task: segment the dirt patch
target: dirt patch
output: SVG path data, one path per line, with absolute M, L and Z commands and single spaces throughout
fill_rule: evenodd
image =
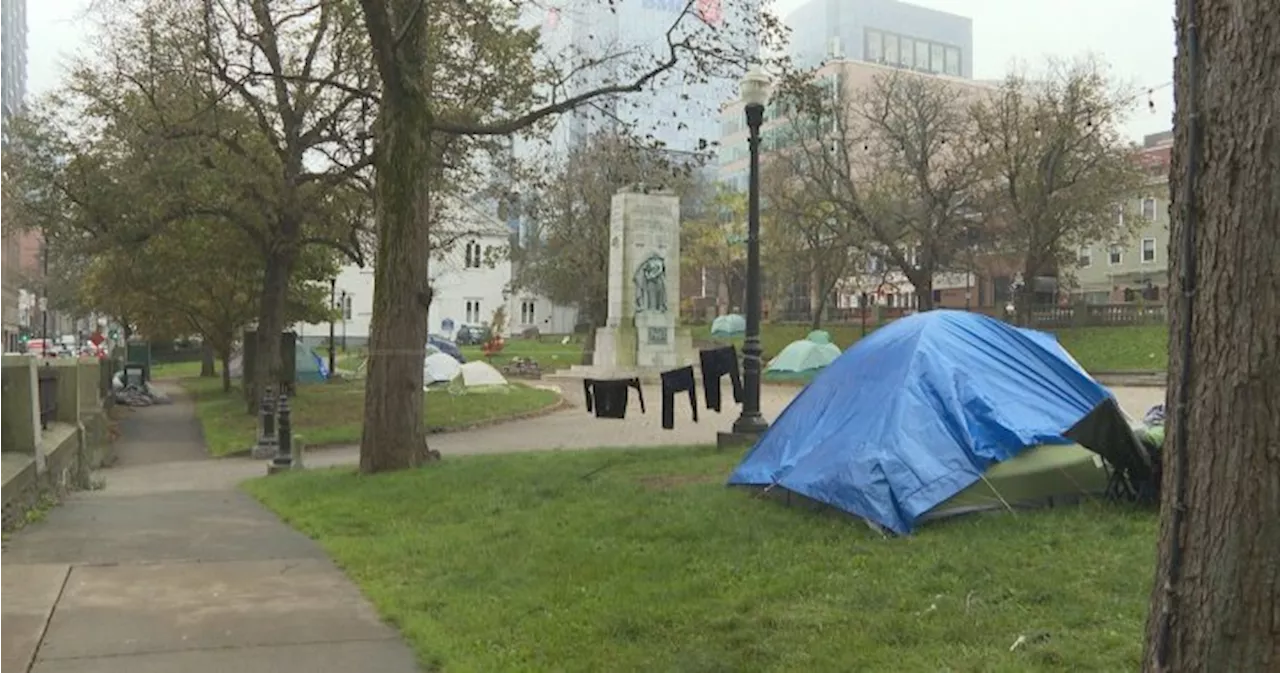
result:
M 722 475 L 714 474 L 691 475 L 687 474 L 669 474 L 665 475 L 647 475 L 639 478 L 640 483 L 647 488 L 654 490 L 670 490 L 690 485 L 714 483 L 722 480 Z

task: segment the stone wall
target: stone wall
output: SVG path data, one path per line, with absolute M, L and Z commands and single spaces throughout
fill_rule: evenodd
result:
M 89 488 L 91 470 L 110 462 L 112 456 L 107 413 L 103 404 L 105 393 L 100 361 L 91 359 L 60 358 L 42 359 L 26 355 L 5 355 L 3 359 L 3 395 L 0 399 L 3 412 L 3 528 L 9 530 L 25 522 L 30 511 L 71 491 Z M 54 408 L 41 419 L 40 369 L 56 381 L 56 390 L 46 391 L 46 408 Z

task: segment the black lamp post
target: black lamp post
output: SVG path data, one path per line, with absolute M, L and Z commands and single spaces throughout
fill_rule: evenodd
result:
M 760 409 L 762 357 L 760 330 L 762 307 L 760 257 L 759 166 L 760 127 L 763 121 L 765 105 L 769 98 L 771 82 L 767 74 L 757 66 L 753 66 L 740 83 L 740 97 L 743 103 L 749 134 L 748 229 L 747 238 L 746 326 L 743 353 L 743 372 L 744 394 L 741 416 L 733 424 L 733 433 L 740 435 L 758 435 L 769 426 Z
M 328 361 L 329 375 L 333 377 L 335 370 L 336 354 L 335 331 L 335 320 L 332 311 L 329 323 L 328 356 Z M 336 277 L 331 278 L 331 310 L 337 306 L 336 299 Z

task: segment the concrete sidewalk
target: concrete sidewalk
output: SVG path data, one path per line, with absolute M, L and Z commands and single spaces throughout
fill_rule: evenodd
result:
M 152 476 L 154 480 L 129 479 L 129 488 L 113 488 L 113 470 L 105 471 L 105 490 L 76 494 L 50 512 L 47 519 L 16 534 L 3 553 L 3 671 L 45 673 L 148 673 L 233 671 L 237 673 L 328 672 L 372 671 L 398 673 L 418 670 L 409 650 L 316 544 L 287 526 L 233 486 L 238 479 L 162 481 L 167 470 L 193 475 L 214 463 L 205 459 L 191 403 L 175 395 L 175 404 L 128 411 L 117 447 L 121 472 Z

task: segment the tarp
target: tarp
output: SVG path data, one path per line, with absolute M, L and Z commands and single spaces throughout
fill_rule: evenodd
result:
M 436 352 L 425 357 L 423 363 L 424 385 L 428 385 L 451 381 L 460 374 L 461 366 L 456 359 L 446 353 Z
M 318 383 L 327 380 L 330 376 L 326 361 L 311 348 L 298 341 L 295 347 L 295 383 Z M 239 351 L 233 354 L 229 361 L 231 376 L 238 378 L 243 375 L 243 352 Z
M 991 318 L 970 312 L 935 310 L 900 319 L 870 334 L 828 366 L 797 396 L 734 470 L 729 484 L 776 485 L 859 516 L 898 533 L 909 532 L 920 517 L 981 479 L 987 469 L 1037 445 L 1072 444 L 1072 439 L 1107 458 L 1130 459 L 1137 446 L 1109 392 L 1082 370 L 1051 335 L 1017 328 Z
M 472 361 L 460 366 L 461 379 L 466 387 L 493 385 L 504 385 L 508 383 L 506 379 L 498 370 L 488 363 L 483 361 Z
M 711 326 L 711 335 L 717 337 L 727 337 L 740 336 L 745 333 L 745 319 L 742 315 L 736 314 L 727 314 L 714 319 Z
M 297 343 L 295 349 L 295 382 L 300 384 L 309 383 L 318 383 L 323 382 L 329 378 L 329 371 L 326 363 L 312 348 L 301 343 Z
M 444 353 L 452 357 L 459 363 L 465 363 L 466 361 L 458 346 L 453 342 L 437 335 L 429 335 L 426 347 L 427 353 L 440 352 Z
M 811 333 L 806 339 L 792 342 L 768 363 L 764 374 L 765 378 L 773 380 L 802 379 L 810 378 L 836 360 L 841 354 L 840 348 L 829 342 L 829 336 L 824 330 Z

